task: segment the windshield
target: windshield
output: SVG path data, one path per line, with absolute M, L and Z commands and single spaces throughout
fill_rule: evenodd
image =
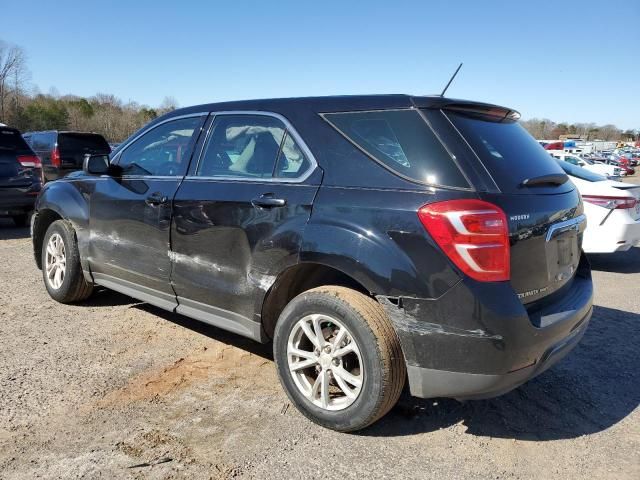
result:
M 592 172 L 583 168 L 561 160 L 556 160 L 564 172 L 568 175 L 587 181 L 591 182 L 595 182 L 607 180 L 607 178 L 601 175 Z

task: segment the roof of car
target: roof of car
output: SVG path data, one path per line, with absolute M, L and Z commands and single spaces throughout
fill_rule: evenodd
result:
M 418 107 L 423 108 L 442 108 L 452 105 L 460 105 L 475 106 L 485 108 L 497 108 L 514 111 L 514 110 L 486 103 L 435 96 L 416 96 L 400 94 L 385 94 L 383 95 L 354 95 L 263 99 L 231 101 L 198 105 L 183 108 L 172 111 L 166 116 L 173 116 L 200 112 L 223 111 L 267 111 L 285 114 L 292 111 L 301 109 L 310 110 L 318 113 L 348 111 L 385 109 Z

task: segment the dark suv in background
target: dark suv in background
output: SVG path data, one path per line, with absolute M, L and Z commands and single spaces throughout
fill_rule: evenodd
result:
M 0 217 L 11 217 L 17 226 L 27 226 L 29 214 L 33 209 L 36 197 L 41 190 L 42 182 L 42 172 L 40 160 L 24 140 L 18 130 L 4 126 L 0 126 Z
M 517 122 L 518 113 L 505 107 L 445 98 L 390 95 L 261 100 L 203 105 L 177 110 L 152 122 L 123 143 L 111 157 L 87 156 L 83 172 L 46 185 L 38 200 L 33 226 L 34 253 L 50 296 L 61 302 L 76 302 L 89 297 L 95 284 L 110 288 L 152 304 L 263 342 L 273 341 L 274 358 L 283 388 L 302 413 L 321 425 L 341 431 L 357 430 L 371 424 L 394 407 L 407 379 L 411 394 L 420 397 L 486 398 L 507 392 L 548 368 L 569 352 L 583 336 L 592 312 L 591 270 L 581 250 L 585 219 L 579 193 L 556 162 Z
M 109 145 L 102 135 L 94 133 L 65 131 L 40 131 L 36 132 L 27 132 L 22 135 L 40 158 L 43 166 L 45 182 L 61 178 L 74 171 L 81 170 L 85 154 L 108 154 L 112 151 Z

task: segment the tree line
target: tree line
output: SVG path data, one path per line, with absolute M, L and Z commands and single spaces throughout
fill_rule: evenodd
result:
M 113 95 L 100 93 L 88 98 L 71 95 L 60 95 L 54 89 L 46 94 L 40 93 L 37 88 L 31 84 L 25 53 L 22 48 L 0 40 L 0 122 L 16 128 L 23 132 L 42 130 L 65 130 L 88 131 L 100 133 L 110 142 L 120 142 L 151 120 L 177 107 L 177 102 L 171 97 L 166 97 L 159 107 L 153 108 L 133 102 L 125 102 Z
M 631 141 L 640 140 L 640 130 L 622 130 L 611 124 L 602 125 L 598 125 L 594 123 L 577 123 L 573 124 L 563 123 L 557 123 L 547 119 L 540 119 L 535 118 L 527 120 L 521 121 L 521 123 L 535 139 L 559 139 L 561 135 L 568 135 L 578 137 L 587 140 L 624 141 Z
M 54 91 L 47 94 L 40 93 L 31 84 L 25 53 L 23 49 L 0 40 L 0 122 L 10 125 L 24 132 L 36 130 L 65 129 L 96 132 L 102 134 L 109 142 L 120 142 L 149 121 L 177 107 L 177 102 L 171 97 L 166 97 L 159 107 L 153 108 L 133 102 L 125 102 L 113 95 L 100 93 L 88 98 L 71 95 L 61 96 Z M 548 119 L 528 119 L 520 122 L 536 139 L 557 139 L 562 135 L 573 135 L 588 140 L 625 141 L 640 140 L 640 130 L 622 130 L 611 124 L 599 125 L 592 123 L 557 123 Z

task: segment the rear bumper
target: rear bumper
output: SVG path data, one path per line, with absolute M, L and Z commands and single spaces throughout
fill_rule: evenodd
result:
M 593 289 L 588 265 L 583 257 L 578 273 L 569 287 L 556 295 L 554 301 L 533 311 L 527 311 L 508 282 L 485 283 L 463 280 L 438 299 L 379 298 L 393 323 L 401 343 L 406 363 L 411 394 L 423 398 L 446 397 L 462 399 L 488 398 L 506 393 L 549 368 L 573 349 L 583 336 L 592 314 Z
M 584 236 L 583 248 L 586 253 L 610 253 L 629 250 L 632 246 L 640 246 L 640 221 L 633 221 L 630 217 L 628 222 L 608 221 L 602 225 L 594 226 L 589 226 Z
M 38 191 L 29 193 L 16 189 L 12 189 L 12 191 L 0 191 L 0 217 L 25 214 L 33 210 L 37 196 Z
M 536 364 L 505 374 L 482 374 L 436 370 L 407 364 L 407 370 L 411 393 L 413 396 L 425 398 L 448 397 L 460 399 L 479 399 L 496 397 L 514 389 L 548 369 L 564 357 L 578 344 L 585 332 L 592 313 L 591 308 L 577 329 L 563 340 L 550 347 Z

